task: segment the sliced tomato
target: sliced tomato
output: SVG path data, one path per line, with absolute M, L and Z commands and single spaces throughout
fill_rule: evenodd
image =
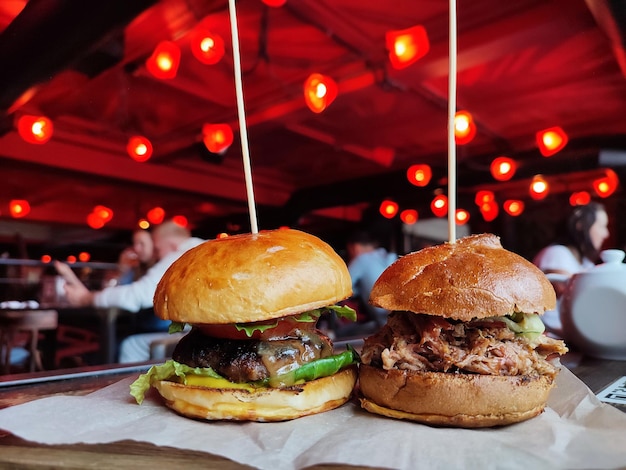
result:
M 218 338 L 237 339 L 243 340 L 250 339 L 244 330 L 238 331 L 234 324 L 200 324 L 195 326 L 199 328 L 205 335 Z M 260 332 L 256 331 L 251 338 L 259 339 Z
M 248 336 L 247 332 L 242 329 L 238 330 L 236 324 L 226 324 L 222 325 L 216 324 L 206 324 L 196 325 L 205 335 L 214 337 L 243 340 L 250 339 L 260 339 L 267 340 L 275 338 L 288 336 L 294 329 L 307 330 L 315 329 L 316 322 L 298 322 L 291 316 L 272 320 L 265 322 L 257 322 L 247 325 L 259 326 L 259 329 L 253 329 L 252 336 Z M 269 328 L 263 328 L 268 326 L 272 326 Z

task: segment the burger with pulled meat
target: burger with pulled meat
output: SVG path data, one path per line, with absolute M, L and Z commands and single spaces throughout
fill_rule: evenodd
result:
M 486 427 L 510 424 L 528 419 L 542 413 L 559 368 L 548 359 L 568 351 L 563 342 L 543 335 L 544 327 L 539 315 L 556 306 L 555 290 L 541 271 L 521 256 L 504 249 L 495 235 L 481 234 L 431 247 L 406 255 L 390 266 L 378 279 L 371 292 L 370 303 L 391 311 L 386 324 L 380 331 L 365 340 L 359 369 L 360 399 L 362 407 L 373 413 L 440 426 L 469 427 Z
M 274 230 L 228 237 L 209 241 L 185 253 L 166 271 L 157 288 L 154 299 L 155 314 L 171 321 L 175 330 L 191 324 L 191 331 L 180 340 L 173 352 L 172 359 L 161 365 L 154 366 L 131 385 L 131 393 L 140 404 L 148 388 L 155 387 L 169 407 L 184 416 L 210 420 L 281 421 L 336 408 L 348 400 L 356 381 L 356 354 L 351 350 L 336 354 L 329 338 L 316 329 L 317 319 L 326 311 L 333 310 L 335 314 L 356 319 L 354 309 L 335 305 L 352 294 L 351 280 L 345 263 L 331 247 L 315 236 L 296 230 Z

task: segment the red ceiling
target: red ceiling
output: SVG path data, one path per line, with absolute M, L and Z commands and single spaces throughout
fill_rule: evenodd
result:
M 5 124 L 0 141 L 0 221 L 8 221 L 7 200 L 17 197 L 31 201 L 29 221 L 81 227 L 95 203 L 112 207 L 116 215 L 106 228 L 129 230 L 154 204 L 187 216 L 194 225 L 218 233 L 232 219 L 246 231 L 247 206 L 238 129 L 227 1 L 144 0 L 131 6 L 115 1 L 65 11 L 65 2 L 50 0 L 44 15 L 41 2 L 0 2 L 0 62 L 13 65 L 0 68 L 0 114 Z M 351 207 L 375 206 L 386 195 L 425 214 L 434 190 L 444 187 L 447 168 L 448 3 L 422 0 L 290 0 L 281 8 L 269 8 L 259 0 L 237 1 L 244 91 L 255 192 L 261 228 L 310 220 L 311 211 L 342 219 Z M 523 192 L 524 181 L 537 171 L 566 178 L 569 172 L 598 171 L 600 149 L 626 150 L 626 86 L 622 42 L 625 19 L 618 0 L 582 0 L 458 0 L 458 108 L 470 110 L 478 124 L 477 138 L 458 150 L 459 195 L 470 194 L 487 184 L 502 198 Z M 427 56 L 404 70 L 395 70 L 388 65 L 385 32 L 419 24 L 426 28 L 432 46 Z M 309 112 L 303 100 L 302 83 L 311 72 L 328 73 L 339 85 L 338 97 L 322 115 Z M 218 165 L 204 160 L 199 149 L 203 123 L 229 122 L 236 130 L 235 142 Z M 146 71 L 144 62 L 160 40 L 174 40 L 183 50 L 177 78 L 157 80 Z M 200 64 L 188 50 L 190 33 L 202 25 L 224 37 L 228 54 L 218 65 Z M 23 142 L 11 127 L 12 118 L 24 113 L 42 113 L 54 120 L 55 136 L 41 147 Z M 535 132 L 558 124 L 571 136 L 567 149 L 548 161 L 536 151 Z M 521 169 L 515 181 L 495 184 L 488 174 L 488 162 L 501 153 L 520 159 Z M 154 156 L 148 163 L 138 164 L 125 155 L 126 139 L 137 132 L 153 140 Z M 412 163 L 431 163 L 436 177 L 427 188 L 410 187 L 402 174 Z M 394 157 L 390 165 L 378 160 L 376 148 L 392 149 Z M 562 191 L 588 183 L 575 175 Z M 104 68 L 95 66 L 102 57 L 111 61 Z M 32 50 L 24 37 L 39 47 Z

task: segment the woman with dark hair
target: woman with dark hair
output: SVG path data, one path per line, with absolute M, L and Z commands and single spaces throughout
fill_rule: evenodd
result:
M 603 243 L 609 236 L 607 212 L 602 204 L 596 202 L 592 202 L 586 205 L 576 207 L 568 218 L 565 237 L 563 240 L 542 249 L 535 258 L 533 262 L 553 280 L 558 281 L 560 276 L 562 282 L 570 276 L 593 266 L 599 261 L 599 256 Z M 560 294 L 557 282 L 553 282 L 558 294 Z

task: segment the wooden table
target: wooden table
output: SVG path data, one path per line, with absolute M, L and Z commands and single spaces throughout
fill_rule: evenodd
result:
M 25 441 L 8 433 L 0 431 L 0 467 L 35 469 L 52 468 L 74 469 L 93 468 L 103 469 L 114 468 L 174 468 L 197 469 L 217 468 L 224 469 L 241 469 L 250 468 L 222 457 L 206 453 L 163 447 L 132 441 L 122 441 L 109 444 L 89 445 L 85 444 L 69 445 L 40 445 Z M 135 376 L 148 368 L 149 364 L 136 366 L 121 366 L 104 369 L 96 367 L 43 373 L 17 375 L 0 377 L 0 409 L 49 396 L 58 395 L 85 395 L 130 376 Z M 571 370 L 596 393 L 626 374 L 626 361 L 608 361 L 582 357 L 575 357 L 566 363 Z M 315 468 L 333 469 L 346 467 L 338 465 L 324 465 Z M 626 407 L 615 405 L 619 409 L 626 412 Z M 21 381 L 7 387 L 11 381 Z M 349 467 L 355 469 L 366 467 Z

